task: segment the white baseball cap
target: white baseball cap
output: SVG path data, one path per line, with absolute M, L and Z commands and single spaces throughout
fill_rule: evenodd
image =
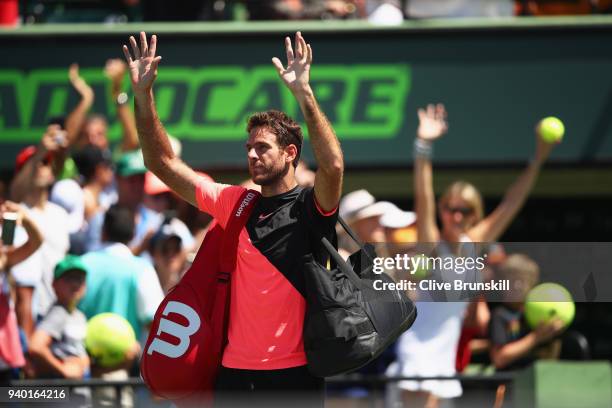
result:
M 80 230 L 84 222 L 84 194 L 80 185 L 75 181 L 71 179 L 64 179 L 55 183 L 51 191 L 49 200 L 54 203 L 62 207 L 68 214 L 68 230 L 71 234 Z
M 395 208 L 387 212 L 381 217 L 380 222 L 381 225 L 386 228 L 396 229 L 408 227 L 416 222 L 416 213 L 409 211 L 404 211 L 399 208 L 396 205 Z
M 376 202 L 375 198 L 365 189 L 361 189 L 352 192 L 343 197 L 340 203 L 339 215 L 348 222 L 352 222 L 371 217 L 377 216 L 381 216 L 387 212 L 397 208 L 393 203 L 385 201 Z

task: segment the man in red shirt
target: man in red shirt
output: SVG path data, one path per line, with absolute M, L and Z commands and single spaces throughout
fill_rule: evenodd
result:
M 217 401 L 232 404 L 243 402 L 250 406 L 258 402 L 268 406 L 272 403 L 287 404 L 286 395 L 292 405 L 322 406 L 324 398 L 324 379 L 313 377 L 307 370 L 302 336 L 304 316 L 306 308 L 303 265 L 313 258 L 322 263 L 327 262 L 325 252 L 320 243 L 321 237 L 333 238 L 341 190 L 344 164 L 340 145 L 329 122 L 318 105 L 309 83 L 309 73 L 312 61 L 312 50 L 298 31 L 295 38 L 295 53 L 289 36 L 285 40 L 287 59 L 285 67 L 277 57 L 272 62 L 282 80 L 296 98 L 306 122 L 318 167 L 313 188 L 301 188 L 296 182 L 295 171 L 301 152 L 303 138 L 300 126 L 285 114 L 274 110 L 254 114 L 248 119 L 246 147 L 249 171 L 253 182 L 261 186 L 262 194 L 238 240 L 236 268 L 232 278 L 228 344 L 224 351 L 221 370 L 217 382 Z M 201 210 L 210 214 L 224 227 L 230 214 L 245 187 L 219 184 L 202 178 L 174 154 L 156 110 L 152 89 L 161 57 L 156 55 L 157 38 L 153 34 L 148 45 L 145 33 L 140 32 L 140 46 L 134 37 L 129 37 L 133 56 L 126 45 L 122 48 L 128 62 L 135 99 L 135 111 L 139 137 L 146 165 L 177 194 Z

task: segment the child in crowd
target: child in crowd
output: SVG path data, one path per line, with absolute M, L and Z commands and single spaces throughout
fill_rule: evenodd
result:
M 493 310 L 489 328 L 489 332 L 492 345 L 490 356 L 492 362 L 498 370 L 513 370 L 523 368 L 539 358 L 553 358 L 558 357 L 560 350 L 560 341 L 552 341 L 563 329 L 563 323 L 558 319 L 548 323 L 542 323 L 532 331 L 527 324 L 524 315 L 525 299 L 529 291 L 539 282 L 539 267 L 534 261 L 525 255 L 513 254 L 508 257 L 498 270 L 499 279 L 508 279 L 511 283 L 512 290 L 505 294 L 506 301 Z
M 34 372 L 37 377 L 54 377 L 80 379 L 88 375 L 90 362 L 84 344 L 87 323 L 85 315 L 75 307 L 85 293 L 86 287 L 85 283 L 86 269 L 80 257 L 69 255 L 57 264 L 54 270 L 53 288 L 58 299 L 38 325 L 30 342 L 29 353 L 32 360 Z

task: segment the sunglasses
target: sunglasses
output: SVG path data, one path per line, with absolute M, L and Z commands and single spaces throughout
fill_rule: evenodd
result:
M 443 208 L 444 210 L 453 214 L 458 212 L 464 216 L 466 216 L 471 215 L 474 211 L 472 208 L 468 207 L 451 207 L 447 205 L 446 204 Z
M 44 166 L 48 166 L 52 164 L 53 160 L 53 156 L 51 154 L 47 154 L 42 161 L 42 163 Z

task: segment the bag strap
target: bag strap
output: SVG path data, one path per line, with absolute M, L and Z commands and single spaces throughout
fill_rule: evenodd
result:
M 321 241 L 327 251 L 330 254 L 332 266 L 333 264 L 352 282 L 355 287 L 360 288 L 363 286 L 361 279 L 354 271 L 346 262 L 338 252 L 335 247 L 331 244 L 327 238 L 323 237 Z
M 363 248 L 365 246 L 364 245 L 354 232 L 344 220 L 339 216 L 338 217 L 338 221 L 343 228 L 347 233 L 356 243 L 359 247 L 359 248 Z
M 365 244 L 359 239 L 355 233 L 349 226 L 344 219 L 338 216 L 338 221 L 343 228 L 346 232 L 353 240 L 358 246 L 361 251 L 362 255 L 368 257 L 369 261 L 373 261 L 373 259 L 370 252 L 372 247 L 370 244 Z M 337 242 L 333 242 L 336 244 L 337 248 Z
M 362 287 L 363 284 L 361 278 L 357 275 L 353 269 L 342 257 L 336 249 L 338 240 L 334 239 L 334 246 L 327 238 L 322 237 L 321 242 L 329 254 L 330 256 L 330 264 L 332 268 L 337 268 L 357 287 Z M 338 216 L 338 221 L 343 228 L 347 233 L 359 247 L 362 254 L 369 257 L 372 260 L 369 253 L 364 244 L 344 220 Z
M 359 247 L 363 255 L 368 257 L 370 261 L 373 261 L 369 248 L 373 246 L 364 244 L 356 235 L 346 222 L 342 218 L 338 217 L 338 221 L 347 233 L 355 242 Z
M 260 198 L 261 194 L 254 190 L 245 190 L 237 202 L 228 219 L 224 233 L 221 247 L 220 270 L 222 275 L 227 275 L 228 280 L 231 273 L 235 268 L 236 263 L 238 239 L 241 231 L 246 224 L 258 199 Z

